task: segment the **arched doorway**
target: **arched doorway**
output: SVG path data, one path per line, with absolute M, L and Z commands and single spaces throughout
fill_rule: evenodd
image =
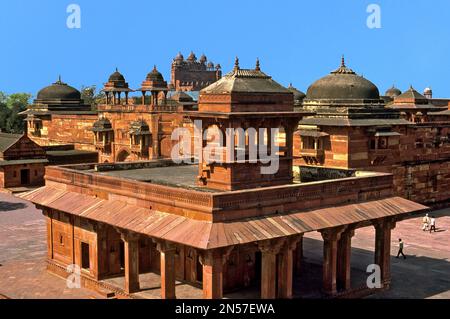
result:
M 119 162 L 126 162 L 130 156 L 130 153 L 126 150 L 121 150 L 117 156 L 117 157 L 116 161 Z

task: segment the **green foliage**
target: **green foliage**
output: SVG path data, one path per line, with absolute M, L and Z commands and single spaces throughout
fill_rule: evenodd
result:
M 24 129 L 24 116 L 18 113 L 25 111 L 29 102 L 31 95 L 26 93 L 19 93 L 8 95 L 3 92 L 0 92 L 0 128 L 3 132 L 14 133 L 23 133 Z
M 80 92 L 81 90 L 81 97 L 84 101 L 86 104 L 90 104 L 92 109 L 92 110 L 96 110 L 98 105 L 106 97 L 104 93 L 102 92 L 97 92 L 97 89 L 95 85 L 91 85 L 93 86 L 82 86 Z

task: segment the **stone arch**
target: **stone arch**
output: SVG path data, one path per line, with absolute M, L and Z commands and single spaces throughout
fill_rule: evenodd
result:
M 160 143 L 160 154 L 157 155 L 160 155 L 166 158 L 170 158 L 172 150 L 173 144 L 174 146 L 174 141 L 172 141 L 171 136 L 164 136 L 159 143 Z
M 118 154 L 116 158 L 116 162 L 124 162 L 129 161 L 130 156 L 130 152 L 126 149 L 122 149 Z

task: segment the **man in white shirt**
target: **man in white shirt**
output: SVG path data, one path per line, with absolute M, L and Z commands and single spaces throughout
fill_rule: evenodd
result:
M 432 231 L 436 232 L 436 226 L 435 228 L 436 224 L 435 226 L 436 221 L 434 216 L 432 216 L 431 219 L 430 226 L 431 224 L 430 229 L 430 234 Z
M 427 231 L 429 228 L 430 223 L 430 219 L 428 215 L 428 212 L 423 218 L 422 223 L 423 221 L 423 225 L 422 229 L 423 231 Z

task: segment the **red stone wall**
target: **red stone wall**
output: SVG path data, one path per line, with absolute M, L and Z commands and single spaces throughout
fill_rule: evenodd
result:
M 106 152 L 100 149 L 99 162 L 103 163 L 106 162 L 110 163 L 122 160 L 125 156 L 125 161 L 132 161 L 147 160 L 155 158 L 158 148 L 162 158 L 170 158 L 172 147 L 175 143 L 171 141 L 171 136 L 174 129 L 183 125 L 183 117 L 182 113 L 174 112 L 147 112 L 143 113 L 127 112 L 102 112 L 102 114 L 111 121 L 114 131 L 114 141 L 111 147 L 111 152 Z M 152 140 L 151 144 L 145 153 L 134 152 L 130 145 L 130 140 L 129 131 L 131 122 L 139 119 L 143 119 L 149 126 L 152 133 Z
M 344 128 L 323 126 L 321 130 L 329 134 L 329 144 L 325 143 L 325 161 L 314 165 L 329 167 L 336 167 L 392 173 L 394 174 L 394 194 L 422 203 L 431 204 L 447 201 L 450 197 L 449 185 L 450 181 L 450 127 L 437 123 L 424 123 L 411 126 L 392 126 L 392 131 L 400 133 L 400 137 L 388 136 L 388 147 L 384 149 L 371 149 L 370 144 L 371 134 L 367 132 L 367 128 L 361 127 L 354 127 Z M 301 137 L 296 135 L 294 143 L 294 155 L 301 156 Z M 312 164 L 300 158 L 295 161 L 296 165 Z
M 11 165 L 0 168 L 0 188 L 9 188 L 25 186 L 37 186 L 44 185 L 45 166 L 44 162 L 40 164 L 31 164 Z M 31 172 L 29 173 L 30 179 L 30 184 L 26 185 L 21 185 L 21 170 L 25 170 L 23 169 L 27 169 Z
M 52 115 L 50 119 L 44 119 L 42 122 L 42 127 L 40 136 L 30 134 L 29 137 L 38 144 L 42 146 L 53 145 L 74 144 L 76 149 L 82 150 L 95 151 L 94 142 L 94 136 L 90 128 L 92 128 L 94 122 L 98 120 L 98 115 Z
M 318 207 L 387 197 L 392 194 L 392 176 L 382 173 L 367 176 L 325 181 L 317 183 L 307 183 L 230 192 L 209 193 L 180 187 L 172 187 L 130 180 L 119 179 L 108 176 L 84 174 L 80 172 L 75 172 L 56 167 L 47 167 L 46 174 L 46 185 L 58 188 L 62 187 L 68 191 L 77 192 L 100 198 L 125 201 L 129 204 L 189 217 L 194 219 L 223 221 L 247 217 L 270 215 L 277 211 L 281 213 Z M 86 169 L 93 166 L 85 165 Z M 141 190 L 138 194 L 135 189 Z

